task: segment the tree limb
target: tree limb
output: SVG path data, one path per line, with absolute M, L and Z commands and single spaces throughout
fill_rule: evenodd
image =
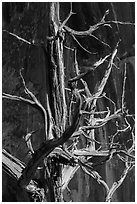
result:
M 33 177 L 38 166 L 41 160 L 48 156 L 57 146 L 62 145 L 69 139 L 76 129 L 79 122 L 80 116 L 81 116 L 80 112 L 82 104 L 81 99 L 81 98 L 78 92 L 76 93 L 77 101 L 78 99 L 77 105 L 74 116 L 72 120 L 72 125 L 65 130 L 65 131 L 60 138 L 50 140 L 43 142 L 38 150 L 36 150 L 29 162 L 26 168 L 23 170 L 22 175 L 19 180 L 19 184 L 23 187 L 27 186 L 28 185 L 30 181 Z

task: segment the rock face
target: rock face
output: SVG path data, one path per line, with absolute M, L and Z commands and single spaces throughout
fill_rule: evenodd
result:
M 92 36 L 88 37 L 78 37 L 76 41 L 66 33 L 66 38 L 64 44 L 66 47 L 77 48 L 77 54 L 80 71 L 83 72 L 94 64 L 98 60 L 113 51 L 118 40 L 121 39 L 118 50 L 118 57 L 121 59 L 116 62 L 117 67 L 113 67 L 112 71 L 104 90 L 106 96 L 115 102 L 117 110 L 121 108 L 121 100 L 124 74 L 125 62 L 127 67 L 127 73 L 125 99 L 126 107 L 129 111 L 129 114 L 134 114 L 135 110 L 135 67 L 134 63 L 135 57 L 134 47 L 135 41 L 135 35 L 134 26 L 130 25 L 121 25 L 117 23 L 112 23 L 112 28 L 106 26 L 100 28 L 94 33 L 96 37 Z M 3 40 L 5 44 L 3 44 L 3 68 L 7 62 L 5 59 L 7 58 L 16 71 L 15 76 L 20 67 L 24 67 L 24 75 L 29 87 L 36 95 L 45 108 L 47 104 L 46 98 L 48 93 L 52 113 L 55 111 L 53 107 L 51 93 L 53 87 L 49 80 L 50 76 L 50 65 L 48 59 L 48 54 L 42 47 L 30 46 L 27 44 L 18 44 L 14 38 L 3 33 Z M 15 32 L 29 41 L 33 41 L 39 44 L 47 46 L 47 40 L 46 36 L 49 36 L 49 19 L 50 7 L 49 3 L 3 3 L 3 29 L 7 29 L 11 32 Z M 75 14 L 70 17 L 67 25 L 75 30 L 80 31 L 87 30 L 90 26 L 99 22 L 105 13 L 109 8 L 109 15 L 105 16 L 107 21 L 135 22 L 135 4 L 126 2 L 121 3 L 93 2 L 75 2 L 71 4 Z M 64 201 L 87 202 L 104 202 L 106 194 L 102 186 L 89 176 L 79 169 L 69 184 L 70 192 L 64 190 Z M 33 129 L 39 129 L 32 139 L 34 150 L 38 148 L 40 144 L 44 139 L 43 118 L 39 112 L 33 108 L 24 106 L 23 110 L 20 111 L 20 130 L 19 134 L 23 135 Z M 123 163 L 119 161 L 116 156 L 112 161 L 94 168 L 107 183 L 110 188 L 113 183 L 119 179 L 124 169 Z M 127 202 L 135 201 L 135 193 L 134 168 L 128 175 L 122 185 L 113 196 L 112 201 Z M 95 139 L 103 143 L 106 149 L 105 143 L 109 141 L 108 136 L 112 135 L 116 131 L 115 120 L 100 128 L 95 131 Z M 66 48 L 64 51 L 65 77 L 66 87 L 68 79 L 75 77 L 74 62 L 74 56 L 72 50 Z M 92 94 L 94 89 L 102 78 L 105 71 L 106 66 L 102 66 L 93 72 L 83 77 L 87 84 Z M 9 176 L 3 173 L 3 201 L 28 201 L 26 196 L 21 200 L 11 193 L 12 189 L 8 197 L 11 180 Z M 9 151 L 17 157 L 27 163 L 29 159 L 26 155 L 28 150 L 25 146 L 19 145 L 22 138 L 15 137 L 13 146 L 17 145 L 16 152 L 14 147 L 10 147 Z M 98 111 L 103 111 L 109 106 L 113 113 L 114 108 L 114 104 L 105 98 L 98 99 L 97 108 Z M 60 20 L 63 21 L 70 11 L 70 3 L 61 3 L 60 12 Z M 131 139 L 130 131 L 125 133 L 121 133 L 118 139 L 120 144 L 130 146 L 130 142 L 126 144 L 127 141 Z M 3 147 L 8 149 L 13 137 L 10 137 Z M 87 142 L 81 138 L 80 147 Z M 7 116 L 4 112 L 3 122 L 7 121 Z M 133 129 L 133 122 L 131 118 L 130 122 Z M 124 122 L 120 120 L 121 128 Z M 18 94 L 23 93 L 20 88 Z M 10 41 L 10 37 L 13 40 L 13 45 Z M 6 84 L 3 89 L 6 93 Z M 89 54 L 85 49 L 92 53 L 94 54 Z M 6 83 L 6 77 L 2 79 Z M 17 192 L 17 189 L 12 190 Z M 17 46 L 19 52 L 17 52 Z

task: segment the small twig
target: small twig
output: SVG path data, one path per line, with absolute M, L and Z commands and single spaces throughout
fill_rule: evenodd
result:
M 123 86 L 122 99 L 121 98 L 122 103 L 121 108 L 122 106 L 122 112 L 124 113 L 125 106 L 124 102 L 125 104 L 124 99 L 125 101 L 125 94 L 126 80 L 126 62 L 125 64 L 125 68 L 124 75 Z
M 28 135 L 23 136 L 23 138 L 25 141 L 26 142 L 31 138 L 33 134 L 37 132 L 39 129 L 37 129 L 37 130 L 29 132 L 29 133 L 26 134 Z
M 68 49 L 69 50 L 74 51 L 74 48 L 69 47 L 65 45 L 64 44 L 64 48 Z
M 70 83 L 77 81 L 84 77 L 85 75 L 89 73 L 89 71 L 85 71 L 87 72 L 82 73 L 75 77 L 70 79 L 69 80 Z
M 93 111 L 95 110 L 89 111 L 81 110 L 81 114 L 88 114 L 86 115 L 97 114 Z M 105 111 L 104 110 L 104 112 L 105 112 Z
M 73 99 L 74 95 L 72 94 L 70 102 L 69 113 L 69 126 L 71 123 L 71 119 L 72 121 L 71 115 L 72 117 L 72 110 L 71 112 L 72 108 Z
M 90 36 L 94 38 L 102 44 L 110 48 L 111 48 L 109 44 L 106 43 L 94 35 L 92 33 Z
M 8 99 L 12 100 L 25 102 L 31 105 L 35 105 L 35 102 L 29 99 L 26 99 L 22 97 L 9 94 L 5 93 L 3 93 L 2 96 L 2 98 Z
M 113 62 L 113 66 L 117 69 L 119 70 L 120 68 L 114 63 Z
M 88 86 L 87 82 L 82 79 L 81 80 L 81 81 L 84 86 L 85 92 L 87 96 L 88 97 L 92 97 L 92 95 L 88 87 Z
M 97 54 L 97 52 L 91 52 L 88 50 L 83 46 L 81 44 L 73 34 L 71 34 L 73 38 L 81 48 L 89 54 Z
M 101 145 L 102 143 L 94 139 L 91 139 L 82 129 L 81 132 L 84 136 L 86 138 L 91 141 Z
M 102 25 L 105 24 L 114 23 L 115 24 L 126 25 L 130 25 L 135 26 L 135 23 L 128 22 L 116 21 L 107 21 L 104 23 L 102 23 Z M 100 25 L 101 25 L 101 24 L 100 23 Z
M 91 66 L 92 67 L 85 72 L 80 74 L 79 74 L 75 77 L 71 79 L 69 79 L 69 83 L 70 81 L 71 83 L 76 81 L 84 77 L 84 76 L 92 71 L 94 71 L 96 69 L 106 61 L 106 59 L 110 57 L 110 53 L 109 55 L 107 55 L 103 58 L 101 58 Z
M 122 155 L 117 154 L 118 158 L 123 162 L 125 162 L 123 163 L 127 162 L 127 158 L 126 160 L 125 157 L 121 156 Z
M 104 97 L 105 98 L 111 102 L 113 104 L 114 108 L 114 113 L 116 110 L 116 105 L 113 100 L 106 96 L 106 93 L 103 95 Z
M 99 128 L 103 126 L 109 121 L 113 119 L 121 118 L 121 114 L 113 114 L 109 116 L 103 119 L 102 118 L 100 123 L 99 121 L 97 125 L 93 125 L 92 127 L 92 125 L 86 126 L 82 126 L 78 129 L 82 130 L 85 129 L 83 130 L 88 130 L 95 129 Z
M 12 36 L 13 36 L 19 40 L 27 44 L 31 45 L 32 43 L 27 40 L 26 40 L 23 38 L 22 38 L 15 34 L 6 30 L 3 30 L 3 32 L 5 32 Z
M 131 133 L 133 141 L 133 146 L 132 144 L 131 150 L 133 148 L 134 150 L 135 142 L 135 137 L 134 133 L 135 127 L 135 123 L 134 125 Z
M 118 133 L 118 131 L 116 131 L 116 133 L 112 135 L 112 138 L 110 143 L 110 147 L 111 149 L 114 143 L 114 140 Z
M 34 153 L 34 152 L 31 141 L 32 133 L 28 133 L 28 134 L 24 136 L 24 138 L 28 148 L 33 155 Z
M 74 64 L 77 76 L 78 75 L 79 75 L 80 72 L 77 59 L 77 50 L 78 49 L 74 48 Z
M 101 111 L 95 112 L 93 113 L 97 115 L 101 114 L 105 114 L 111 111 L 109 110 L 108 106 L 106 111 Z
M 134 156 L 123 150 L 117 150 L 116 153 L 119 154 L 117 153 L 122 153 L 127 156 L 135 160 L 135 156 Z
M 29 132 L 27 135 L 23 136 L 24 139 L 26 143 L 28 148 L 33 155 L 34 152 L 32 145 L 31 140 L 32 135 L 38 131 L 40 129 L 37 129 L 37 130 Z
M 130 125 L 127 126 L 127 127 L 123 129 L 118 129 L 117 131 L 119 132 L 117 133 L 122 132 L 126 132 L 129 128 L 130 130 Z

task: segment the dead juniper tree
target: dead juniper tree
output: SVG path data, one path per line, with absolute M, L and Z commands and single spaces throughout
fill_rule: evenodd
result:
M 113 24 L 117 24 L 129 26 L 133 26 L 134 23 L 117 21 L 106 21 L 106 17 L 110 12 L 107 10 L 101 20 L 96 24 L 92 26 L 86 31 L 76 31 L 66 25 L 73 14 L 72 5 L 69 13 L 65 20 L 61 23 L 60 16 L 60 3 L 50 3 L 50 35 L 47 37 L 50 62 L 50 72 L 49 79 L 52 86 L 52 90 L 48 88 L 45 94 L 46 100 L 46 109 L 35 95 L 27 86 L 23 76 L 23 69 L 20 69 L 20 76 L 26 97 L 3 93 L 2 98 L 5 99 L 20 101 L 35 107 L 42 113 L 44 120 L 44 124 L 45 138 L 38 149 L 34 151 L 31 141 L 33 131 L 27 134 L 24 138 L 31 156 L 27 165 L 23 165 L 16 159 L 3 150 L 3 160 L 4 168 L 8 171 L 9 169 L 16 178 L 20 187 L 31 193 L 34 201 L 63 201 L 63 193 L 79 168 L 98 182 L 105 190 L 105 201 L 107 202 L 111 200 L 114 193 L 124 181 L 128 173 L 134 166 L 135 158 L 134 154 L 135 146 L 135 141 L 134 130 L 128 120 L 128 116 L 134 118 L 134 116 L 129 114 L 126 107 L 125 98 L 127 71 L 127 66 L 125 62 L 121 100 L 121 106 L 118 110 L 114 101 L 105 94 L 104 89 L 112 72 L 112 68 L 117 69 L 117 54 L 120 41 L 118 41 L 113 51 L 98 60 L 90 67 L 85 72 L 81 73 L 80 67 L 77 58 L 77 48 L 68 47 L 64 48 L 66 35 L 68 35 L 86 52 L 91 53 L 87 49 L 83 47 L 77 39 L 77 37 L 89 36 L 95 38 L 102 43 L 109 47 L 109 45 L 95 36 L 93 33 L 101 27 L 109 26 L 111 28 Z M 105 180 L 94 168 L 110 161 L 115 155 L 124 163 L 125 168 L 119 179 L 110 187 Z M 64 49 L 69 49 L 73 53 L 74 59 L 75 76 L 66 81 L 65 76 L 64 53 Z M 104 143 L 96 138 L 95 131 L 112 121 L 116 126 L 116 132 Z M 101 80 L 96 85 L 92 94 L 88 84 L 85 80 L 84 76 L 96 71 L 100 66 L 105 66 L 105 71 Z M 125 133 L 128 129 L 131 131 L 132 139 L 131 137 L 132 145 L 128 148 L 123 148 L 116 139 L 121 133 Z M 110 102 L 113 106 L 113 112 L 108 106 L 102 111 L 96 111 L 97 103 L 100 98 L 104 98 Z M 39 184 L 33 181 L 35 173 L 38 169 L 41 162 L 43 163 L 42 177 L 43 183 L 43 187 L 39 187 Z M 26 43 L 30 44 L 32 43 L 8 31 L 3 31 Z M 79 148 L 79 137 L 84 138 L 87 142 Z M 13 161 L 13 169 L 8 164 L 7 156 Z M 49 100 L 49 94 L 52 95 L 52 109 Z M 18 173 L 14 167 L 15 162 L 19 167 Z M 124 128 L 121 128 L 119 121 L 120 119 L 124 125 Z

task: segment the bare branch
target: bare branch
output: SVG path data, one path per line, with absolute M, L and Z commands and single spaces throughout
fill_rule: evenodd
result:
M 72 35 L 79 36 L 92 36 L 92 33 L 97 30 L 100 26 L 110 26 L 111 23 L 123 25 L 136 25 L 133 23 L 127 22 L 113 21 L 107 21 L 105 22 L 101 22 L 96 24 L 92 26 L 90 26 L 90 28 L 88 30 L 84 31 L 78 31 L 74 30 L 69 27 L 65 25 L 64 24 L 64 29 Z
M 97 91 L 95 92 L 97 93 L 94 93 L 95 98 L 96 97 L 100 96 L 105 86 L 109 76 L 110 75 L 113 63 L 113 61 L 117 53 L 117 49 L 119 42 L 118 42 L 112 54 L 107 68 L 103 78 L 99 86 Z
M 105 21 L 105 17 L 109 14 L 109 10 L 107 10 L 104 15 L 100 22 L 99 22 L 96 24 L 92 26 L 90 26 L 88 30 L 84 31 L 77 31 L 72 29 L 65 25 L 64 24 L 64 29 L 72 35 L 79 36 L 92 36 L 92 33 L 98 29 L 99 27 L 103 26 L 107 26 L 111 27 L 111 24 L 115 24 L 126 25 L 135 25 L 135 23 L 128 22 L 114 21 Z
M 72 2 L 70 2 L 70 11 L 68 15 L 61 25 L 60 24 L 59 31 L 61 31 L 68 21 L 73 14 L 74 14 L 76 13 L 72 12 Z
M 21 69 L 20 71 L 20 75 L 25 89 L 25 91 L 32 99 L 33 100 L 28 99 L 18 96 L 8 94 L 4 93 L 3 92 L 2 97 L 7 99 L 19 101 L 25 102 L 31 105 L 35 105 L 41 110 L 42 110 L 44 118 L 45 130 L 45 139 L 47 139 L 47 133 L 48 135 L 47 130 L 47 113 L 45 109 L 42 105 L 37 99 L 34 94 L 30 91 L 29 90 L 26 86 L 25 83 L 24 79 L 21 73 Z

